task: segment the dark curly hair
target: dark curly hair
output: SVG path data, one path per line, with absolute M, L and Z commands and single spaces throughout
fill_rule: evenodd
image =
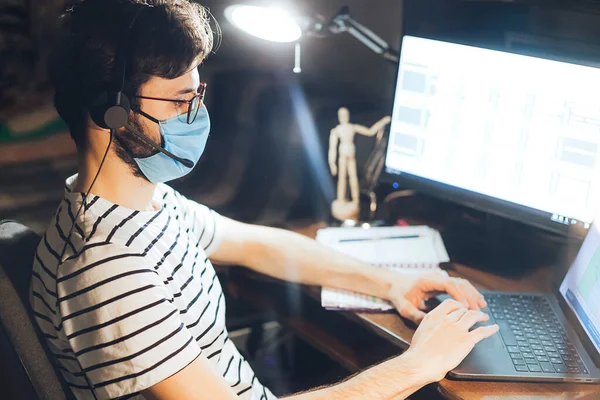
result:
M 125 29 L 140 6 L 152 5 L 138 16 L 130 37 L 125 92 L 134 103 L 132 96 L 139 93 L 139 88 L 153 76 L 169 79 L 177 78 L 202 61 L 213 48 L 213 33 L 210 25 L 209 12 L 202 6 L 189 0 L 82 0 L 69 7 L 61 17 L 63 32 L 49 60 L 49 75 L 55 89 L 55 106 L 60 116 L 67 124 L 73 139 L 80 150 L 84 148 L 88 121 L 87 107 L 95 96 L 106 89 L 112 83 L 115 54 Z

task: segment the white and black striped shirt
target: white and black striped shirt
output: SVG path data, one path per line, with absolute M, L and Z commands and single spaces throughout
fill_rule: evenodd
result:
M 78 399 L 144 398 L 138 393 L 175 374 L 200 356 L 208 360 L 242 399 L 270 400 L 275 397 L 258 380 L 249 365 L 234 346 L 225 327 L 225 303 L 222 289 L 208 257 L 220 244 L 219 214 L 185 198 L 166 185 L 157 185 L 153 201 L 159 211 L 145 212 L 128 209 L 91 194 L 61 257 L 68 234 L 84 195 L 73 191 L 75 176 L 67 179 L 64 198 L 35 255 L 31 288 L 31 303 L 37 324 L 47 339 L 64 377 Z

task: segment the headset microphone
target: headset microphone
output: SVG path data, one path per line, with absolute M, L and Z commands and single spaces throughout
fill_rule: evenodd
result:
M 124 127 L 128 128 L 131 133 L 151 147 L 164 154 L 188 168 L 193 168 L 195 163 L 190 160 L 176 156 L 142 134 L 130 123 L 129 116 L 131 109 L 130 101 L 124 91 L 127 68 L 127 61 L 129 50 L 131 46 L 130 38 L 133 32 L 133 28 L 137 19 L 142 12 L 153 7 L 149 5 L 142 5 L 136 12 L 122 36 L 122 39 L 117 47 L 115 58 L 113 79 L 111 84 L 106 91 L 102 92 L 92 100 L 89 109 L 90 115 L 95 124 L 103 128 L 115 131 Z
M 147 137 L 141 133 L 134 127 L 130 124 L 128 122 L 125 126 L 129 129 L 129 131 L 135 135 L 139 139 L 143 141 L 148 145 L 169 157 L 170 158 L 182 164 L 188 168 L 193 168 L 194 164 L 191 160 L 179 157 L 173 154 Z

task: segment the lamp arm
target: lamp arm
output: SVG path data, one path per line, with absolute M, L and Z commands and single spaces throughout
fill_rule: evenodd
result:
M 390 47 L 388 43 L 368 28 L 353 19 L 349 12 L 349 7 L 343 7 L 337 15 L 332 20 L 328 28 L 331 32 L 335 34 L 343 32 L 348 32 L 359 41 L 374 52 L 382 56 L 391 62 L 397 64 L 399 61 L 399 53 Z

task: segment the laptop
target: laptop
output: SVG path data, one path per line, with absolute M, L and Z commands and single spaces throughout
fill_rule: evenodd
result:
M 459 379 L 480 380 L 600 383 L 600 223 L 594 223 L 590 228 L 581 248 L 556 293 L 550 294 L 494 292 L 483 292 L 489 307 L 482 310 L 491 317 L 484 325 L 496 323 L 500 328 L 499 333 L 480 342 L 461 364 L 449 373 L 449 377 Z

